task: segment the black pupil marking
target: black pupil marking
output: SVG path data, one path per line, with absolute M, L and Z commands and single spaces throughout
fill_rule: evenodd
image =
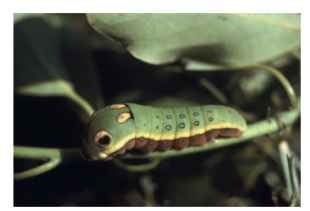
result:
M 210 122 L 214 120 L 214 118 L 213 117 L 209 117 L 208 120 L 209 122 L 210 120 Z
M 182 129 L 185 128 L 185 123 L 181 122 L 183 123 L 179 123 L 178 127 Z
M 171 125 L 167 125 L 166 124 L 165 129 L 169 131 L 170 129 L 171 131 L 172 127 Z
M 102 137 L 96 142 L 100 145 L 98 146 L 104 147 L 108 145 L 109 143 L 110 145 L 110 141 L 111 141 L 109 136 L 104 136 Z
M 199 121 L 195 121 L 192 123 L 196 126 L 199 126 Z
M 171 116 L 170 114 L 165 117 L 168 119 L 172 119 L 172 114 Z
M 199 112 L 193 112 L 193 116 L 199 116 Z
M 180 119 L 184 119 L 185 118 L 185 114 L 180 114 L 179 117 Z

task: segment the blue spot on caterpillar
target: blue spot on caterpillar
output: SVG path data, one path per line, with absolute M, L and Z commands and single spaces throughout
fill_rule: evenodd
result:
M 88 160 L 101 160 L 110 159 L 118 155 L 134 149 L 146 152 L 169 150 L 171 149 L 178 150 L 188 147 L 200 146 L 208 143 L 218 137 L 224 138 L 227 137 L 239 137 L 246 129 L 246 123 L 243 117 L 235 110 L 229 107 L 220 105 L 214 105 L 166 108 L 161 108 L 149 106 L 145 106 L 131 103 L 125 104 L 117 104 L 106 107 L 94 113 L 90 120 L 88 132 L 88 138 L 83 144 L 83 153 Z

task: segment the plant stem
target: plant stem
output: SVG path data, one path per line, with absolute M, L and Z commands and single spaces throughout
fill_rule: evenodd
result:
M 117 166 L 127 170 L 127 171 L 136 172 L 143 172 L 148 171 L 152 169 L 153 169 L 159 165 L 161 160 L 157 158 L 152 158 L 149 163 L 143 164 L 130 164 L 126 163 L 122 160 L 121 159 L 117 159 L 113 160 L 114 162 Z
M 34 147 L 14 146 L 14 158 L 27 159 L 38 160 L 47 161 L 43 164 L 35 167 L 24 171 L 20 172 L 14 174 L 14 180 L 20 180 L 30 178 L 42 174 L 55 168 L 59 165 L 74 160 L 82 160 L 81 155 L 80 157 L 79 149 L 68 149 L 50 148 Z
M 14 175 L 14 179 L 17 180 L 21 180 L 29 178 L 36 176 L 37 176 L 44 173 L 49 171 L 57 167 L 61 162 L 61 160 L 59 159 L 53 159 L 41 165 L 28 170 L 22 171 L 24 172 L 15 173 Z
M 86 123 L 89 119 L 90 116 L 94 113 L 94 109 L 93 108 L 84 98 L 79 95 L 74 91 L 73 91 L 69 93 L 68 92 L 67 96 L 76 106 L 76 107 L 78 110 L 82 120 L 82 122 Z
M 298 106 L 298 99 L 293 88 L 290 83 L 287 79 L 282 73 L 281 71 L 277 69 L 270 66 L 265 65 L 261 65 L 257 64 L 250 67 L 251 68 L 256 68 L 264 70 L 269 72 L 276 78 L 277 78 L 279 82 L 280 82 L 287 94 L 291 104 L 293 108 L 297 106 Z M 246 68 L 249 69 L 249 67 Z
M 281 162 L 284 174 L 286 185 L 287 191 L 289 198 L 291 198 L 293 194 L 292 181 L 290 171 L 289 163 L 290 151 L 287 142 L 283 141 L 279 144 L 279 149 Z
M 60 150 L 56 148 L 51 148 L 33 147 L 15 146 L 14 149 L 14 157 L 17 158 L 29 159 L 38 160 L 58 159 L 62 158 L 61 157 L 61 150 Z
M 291 201 L 291 206 L 296 206 L 294 201 L 300 201 L 300 182 L 299 180 L 297 170 L 298 172 L 297 158 L 293 155 L 287 142 L 287 141 L 283 140 L 279 145 L 279 151 L 281 163 L 284 175 L 286 186 L 287 193 L 290 201 Z
M 252 65 L 240 68 L 241 67 L 233 67 L 232 66 L 231 71 L 246 70 L 250 71 L 251 70 L 260 69 L 266 71 L 270 73 L 280 82 L 287 94 L 291 104 L 293 108 L 297 107 L 298 105 L 298 97 L 297 97 L 293 88 L 290 83 L 287 79 L 282 73 L 281 71 L 273 67 L 267 65 L 259 64 L 254 64 L 256 65 Z M 206 63 L 202 62 L 198 62 L 194 60 L 185 60 L 185 64 L 184 67 L 186 71 L 194 71 L 192 72 L 201 71 L 222 71 L 226 69 L 209 69 L 210 65 Z
M 199 81 L 200 85 L 210 92 L 219 102 L 223 104 L 227 104 L 228 101 L 226 96 L 222 93 L 220 89 L 218 89 L 215 85 L 205 78 L 201 78 Z

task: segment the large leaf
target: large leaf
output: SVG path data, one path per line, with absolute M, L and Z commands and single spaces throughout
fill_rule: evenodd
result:
M 205 62 L 217 66 L 239 67 L 268 61 L 280 56 L 299 47 L 300 43 L 299 15 L 289 14 L 209 14 L 88 14 L 88 21 L 97 31 L 105 35 L 108 35 L 120 41 L 133 56 L 146 62 L 154 64 L 163 64 L 175 61 L 182 58 L 192 59 Z
M 14 74 L 15 89 L 16 93 L 25 95 L 46 97 L 53 96 L 64 97 L 74 102 L 75 107 L 81 112 L 82 117 L 86 119 L 93 111 L 92 106 L 98 106 L 97 102 L 101 100 L 99 89 L 96 85 L 96 81 L 88 82 L 87 86 L 84 83 L 84 90 L 88 90 L 91 94 L 84 93 L 78 90 L 83 81 L 87 80 L 92 76 L 93 79 L 92 69 L 87 66 L 88 62 L 84 58 L 84 54 L 75 44 L 79 43 L 76 35 L 72 42 L 65 46 L 75 45 L 75 48 L 71 51 L 63 51 L 64 44 L 63 42 L 64 30 L 53 27 L 41 18 L 28 18 L 16 23 L 14 26 Z M 75 66 L 64 64 L 63 53 L 75 56 Z M 83 71 L 84 77 L 80 77 L 80 81 L 73 80 L 75 75 L 82 74 L 77 71 Z M 88 98 L 96 93 L 97 96 L 90 98 Z M 73 67 L 75 71 L 70 71 Z

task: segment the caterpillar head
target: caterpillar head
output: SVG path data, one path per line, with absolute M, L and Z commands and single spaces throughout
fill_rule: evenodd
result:
M 133 117 L 128 107 L 124 104 L 117 104 L 108 106 L 94 113 L 90 120 L 88 132 L 88 138 L 83 143 L 82 150 L 85 157 L 89 160 L 105 160 L 110 158 L 114 155 L 123 152 L 124 147 L 129 140 L 134 139 L 135 135 L 135 129 Z

